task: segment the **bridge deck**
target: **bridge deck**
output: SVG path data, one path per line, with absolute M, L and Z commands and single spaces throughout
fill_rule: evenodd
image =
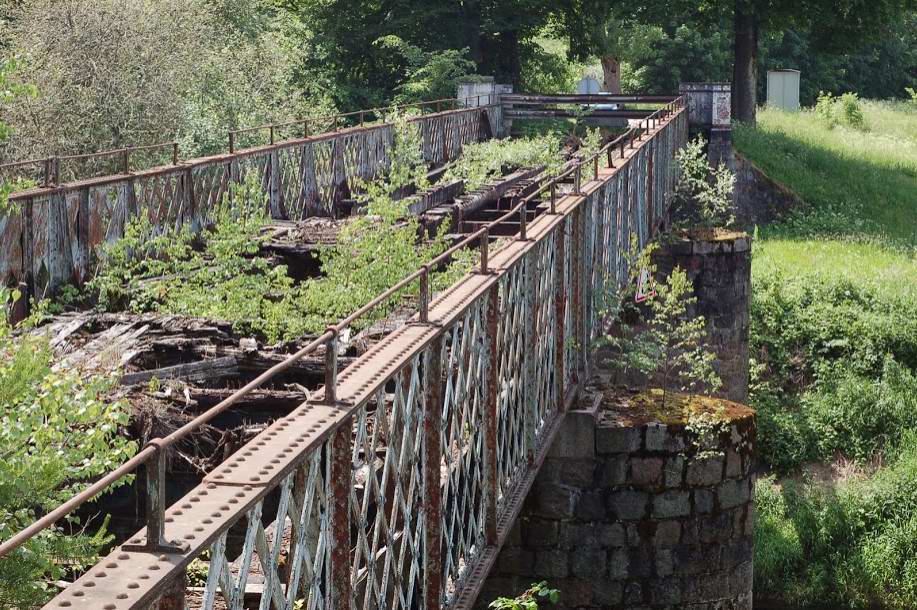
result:
M 491 255 L 486 273 L 472 273 L 431 301 L 427 321 L 417 318 L 372 348 L 339 375 L 335 402 L 309 401 L 268 428 L 207 476 L 203 483 L 165 511 L 166 537 L 186 547 L 183 552 L 154 553 L 137 549 L 146 539 L 145 529 L 110 554 L 49 603 L 46 608 L 136 609 L 150 606 L 180 578 L 191 561 L 209 549 L 209 570 L 201 607 L 241 608 L 251 572 L 263 577 L 261 607 L 291 608 L 301 599 L 305 608 L 471 608 L 507 535 L 589 362 L 589 348 L 599 329 L 607 292 L 627 281 L 625 254 L 633 237 L 645 245 L 663 217 L 674 186 L 673 152 L 687 139 L 686 108 L 678 103 L 636 140 L 604 152 L 600 163 L 582 165 L 582 192 L 557 199 L 553 211 L 523 225 L 525 232 Z

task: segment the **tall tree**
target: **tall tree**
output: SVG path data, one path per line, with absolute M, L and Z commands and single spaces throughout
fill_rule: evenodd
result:
M 720 11 L 732 15 L 734 27 L 733 117 L 741 121 L 753 124 L 756 119 L 759 42 L 763 31 L 774 31 L 796 26 L 807 27 L 812 34 L 812 51 L 827 52 L 871 40 L 882 33 L 883 29 L 917 5 L 917 0 L 707 0 L 710 5 L 701 5 L 701 10 Z
M 625 4 L 619 0 L 561 0 L 558 10 L 565 33 L 570 39 L 572 52 L 600 56 L 608 40 L 594 27 L 596 23 L 627 21 L 669 27 L 674 20 L 698 26 L 717 27 L 726 23 L 732 25 L 733 45 L 733 116 L 740 121 L 754 123 L 757 104 L 758 54 L 763 32 L 784 30 L 791 27 L 804 28 L 810 32 L 812 52 L 835 52 L 840 48 L 862 44 L 879 36 L 886 27 L 917 7 L 917 0 L 700 0 L 638 0 Z M 626 46 L 629 40 L 625 37 L 619 41 Z

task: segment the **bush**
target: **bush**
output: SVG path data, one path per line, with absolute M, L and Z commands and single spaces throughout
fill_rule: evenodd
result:
M 15 334 L 3 315 L 0 319 L 0 464 L 0 540 L 4 540 L 78 492 L 94 479 L 119 465 L 134 453 L 137 445 L 118 432 L 128 422 L 128 410 L 125 402 L 105 400 L 113 381 L 69 367 L 61 367 L 55 360 L 48 337 L 37 334 Z M 46 530 L 7 557 L 0 559 L 0 608 L 29 608 L 44 603 L 54 590 L 50 583 L 92 565 L 99 550 L 111 541 L 103 522 L 95 535 L 83 533 L 79 519 L 71 517 L 58 526 Z M 12 297 L 8 291 L 0 289 L 0 303 L 6 305 Z
M 793 605 L 843 606 L 853 608 L 881 607 L 898 609 L 913 608 L 917 603 L 917 547 L 913 543 L 917 533 L 917 436 L 911 432 L 903 437 L 898 454 L 873 476 L 862 476 L 833 484 L 805 481 L 785 482 L 779 486 L 772 477 L 760 478 L 755 492 L 756 512 L 755 535 L 755 589 L 757 595 Z
M 867 285 L 857 285 L 846 279 L 809 273 L 792 279 L 770 266 L 757 266 L 753 278 L 750 347 L 753 356 L 751 402 L 759 414 L 759 450 L 765 464 L 781 473 L 791 471 L 806 461 L 831 457 L 837 452 L 863 461 L 886 446 L 896 444 L 907 427 L 917 427 L 917 380 L 913 372 L 917 367 L 917 303 Z
M 838 97 L 834 97 L 831 93 L 821 92 L 817 99 L 815 109 L 816 113 L 829 129 L 833 129 L 839 125 L 844 124 L 854 129 L 865 131 L 867 127 L 865 116 L 858 95 L 852 92 L 845 93 Z
M 674 204 L 678 215 L 690 217 L 689 224 L 708 229 L 730 227 L 734 222 L 733 194 L 735 183 L 735 174 L 723 164 L 711 169 L 706 156 L 706 143 L 701 135 L 689 142 L 675 154 L 679 172 L 679 178 L 676 184 Z
M 521 168 L 545 167 L 550 171 L 556 171 L 560 168 L 559 139 L 556 134 L 507 140 L 494 139 L 466 145 L 461 156 L 447 172 L 446 179 L 465 179 L 466 191 L 470 192 L 481 188 L 488 182 L 508 171 Z

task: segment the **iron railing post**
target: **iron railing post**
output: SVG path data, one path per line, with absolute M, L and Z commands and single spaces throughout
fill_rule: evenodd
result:
M 520 206 L 519 215 L 520 213 L 520 221 L 519 239 L 525 241 L 523 240 L 527 240 L 527 213 L 525 201 L 523 200 Z
M 581 194 L 581 175 L 582 173 L 581 168 L 582 164 L 578 163 L 575 168 L 574 173 L 574 194 Z
M 443 335 L 439 335 L 430 345 L 425 365 L 425 376 L 426 398 L 423 408 L 423 429 L 422 448 L 424 533 L 423 588 L 424 608 L 437 609 L 442 606 L 443 576 L 442 543 L 442 497 L 441 474 L 442 452 L 441 439 L 443 402 L 442 393 L 443 364 L 442 359 Z
M 483 412 L 484 438 L 484 464 L 485 468 L 484 487 L 484 529 L 485 545 L 496 546 L 498 542 L 497 515 L 497 500 L 499 496 L 499 479 L 497 459 L 498 452 L 497 441 L 498 418 L 497 392 L 500 346 L 498 323 L 499 293 L 498 283 L 490 287 L 488 294 L 486 325 L 489 353 L 487 372 L 485 378 L 486 400 Z
M 155 553 L 183 553 L 188 547 L 187 543 L 180 543 L 167 540 L 165 532 L 166 487 L 165 482 L 167 460 L 166 449 L 162 443 L 162 439 L 157 438 L 149 441 L 148 446 L 155 447 L 155 452 L 145 465 L 145 506 L 146 540 L 132 539 L 122 546 L 122 550 Z
M 564 385 L 565 378 L 564 371 L 566 342 L 565 331 L 566 301 L 566 284 L 564 279 L 566 248 L 566 222 L 561 222 L 556 226 L 557 236 L 555 242 L 555 275 L 556 279 L 554 304 L 555 310 L 555 387 L 558 413 L 564 410 L 566 389 Z
M 330 450 L 328 473 L 330 492 L 329 506 L 330 540 L 330 553 L 328 607 L 337 610 L 350 610 L 352 606 L 351 550 L 351 519 L 349 503 L 352 483 L 352 453 L 353 417 L 345 420 L 333 434 L 328 445 Z
M 421 269 L 420 279 L 419 316 L 421 323 L 427 323 L 429 320 L 429 302 L 430 298 L 429 277 L 429 265 L 424 265 Z
M 235 152 L 235 135 L 233 131 L 229 131 L 229 153 L 232 154 Z
M 179 146 L 178 142 L 173 142 L 172 147 L 172 165 L 178 165 L 179 161 Z
M 552 215 L 557 213 L 556 210 L 556 180 L 552 180 L 550 184 L 550 212 Z
M 335 327 L 330 327 L 326 330 L 332 333 L 332 337 L 326 342 L 324 381 L 324 398 L 326 404 L 333 405 L 337 403 L 337 377 L 338 367 L 337 354 L 339 330 Z
M 480 273 L 485 274 L 489 274 L 489 227 L 484 227 L 480 240 Z

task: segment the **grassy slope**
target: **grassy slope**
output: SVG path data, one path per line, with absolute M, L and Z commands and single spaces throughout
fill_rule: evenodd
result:
M 913 356 L 917 335 L 911 322 L 917 303 L 917 106 L 882 102 L 864 102 L 868 132 L 841 127 L 830 130 L 810 112 L 794 113 L 763 110 L 756 130 L 736 128 L 735 146 L 774 178 L 794 189 L 808 206 L 784 223 L 761 228 L 755 248 L 753 274 L 756 287 L 752 333 L 758 358 L 767 361 L 768 393 L 757 396 L 763 454 L 794 455 L 778 467 L 791 469 L 812 458 L 828 460 L 834 451 L 850 455 L 853 444 L 884 454 L 885 467 L 872 476 L 838 484 L 829 494 L 812 482 L 772 488 L 766 479 L 758 492 L 759 520 L 756 526 L 756 595 L 802 605 L 819 601 L 833 606 L 864 607 L 872 603 L 899 608 L 917 606 L 917 531 L 907 514 L 917 514 L 917 483 L 911 473 L 917 464 L 914 436 L 899 442 L 903 429 L 912 427 Z M 905 513 L 863 519 L 864 510 L 875 503 L 875 489 L 891 481 L 903 494 L 895 502 Z M 890 549 L 888 540 L 901 540 L 900 549 Z M 789 378 L 806 380 L 797 387 L 787 383 Z

